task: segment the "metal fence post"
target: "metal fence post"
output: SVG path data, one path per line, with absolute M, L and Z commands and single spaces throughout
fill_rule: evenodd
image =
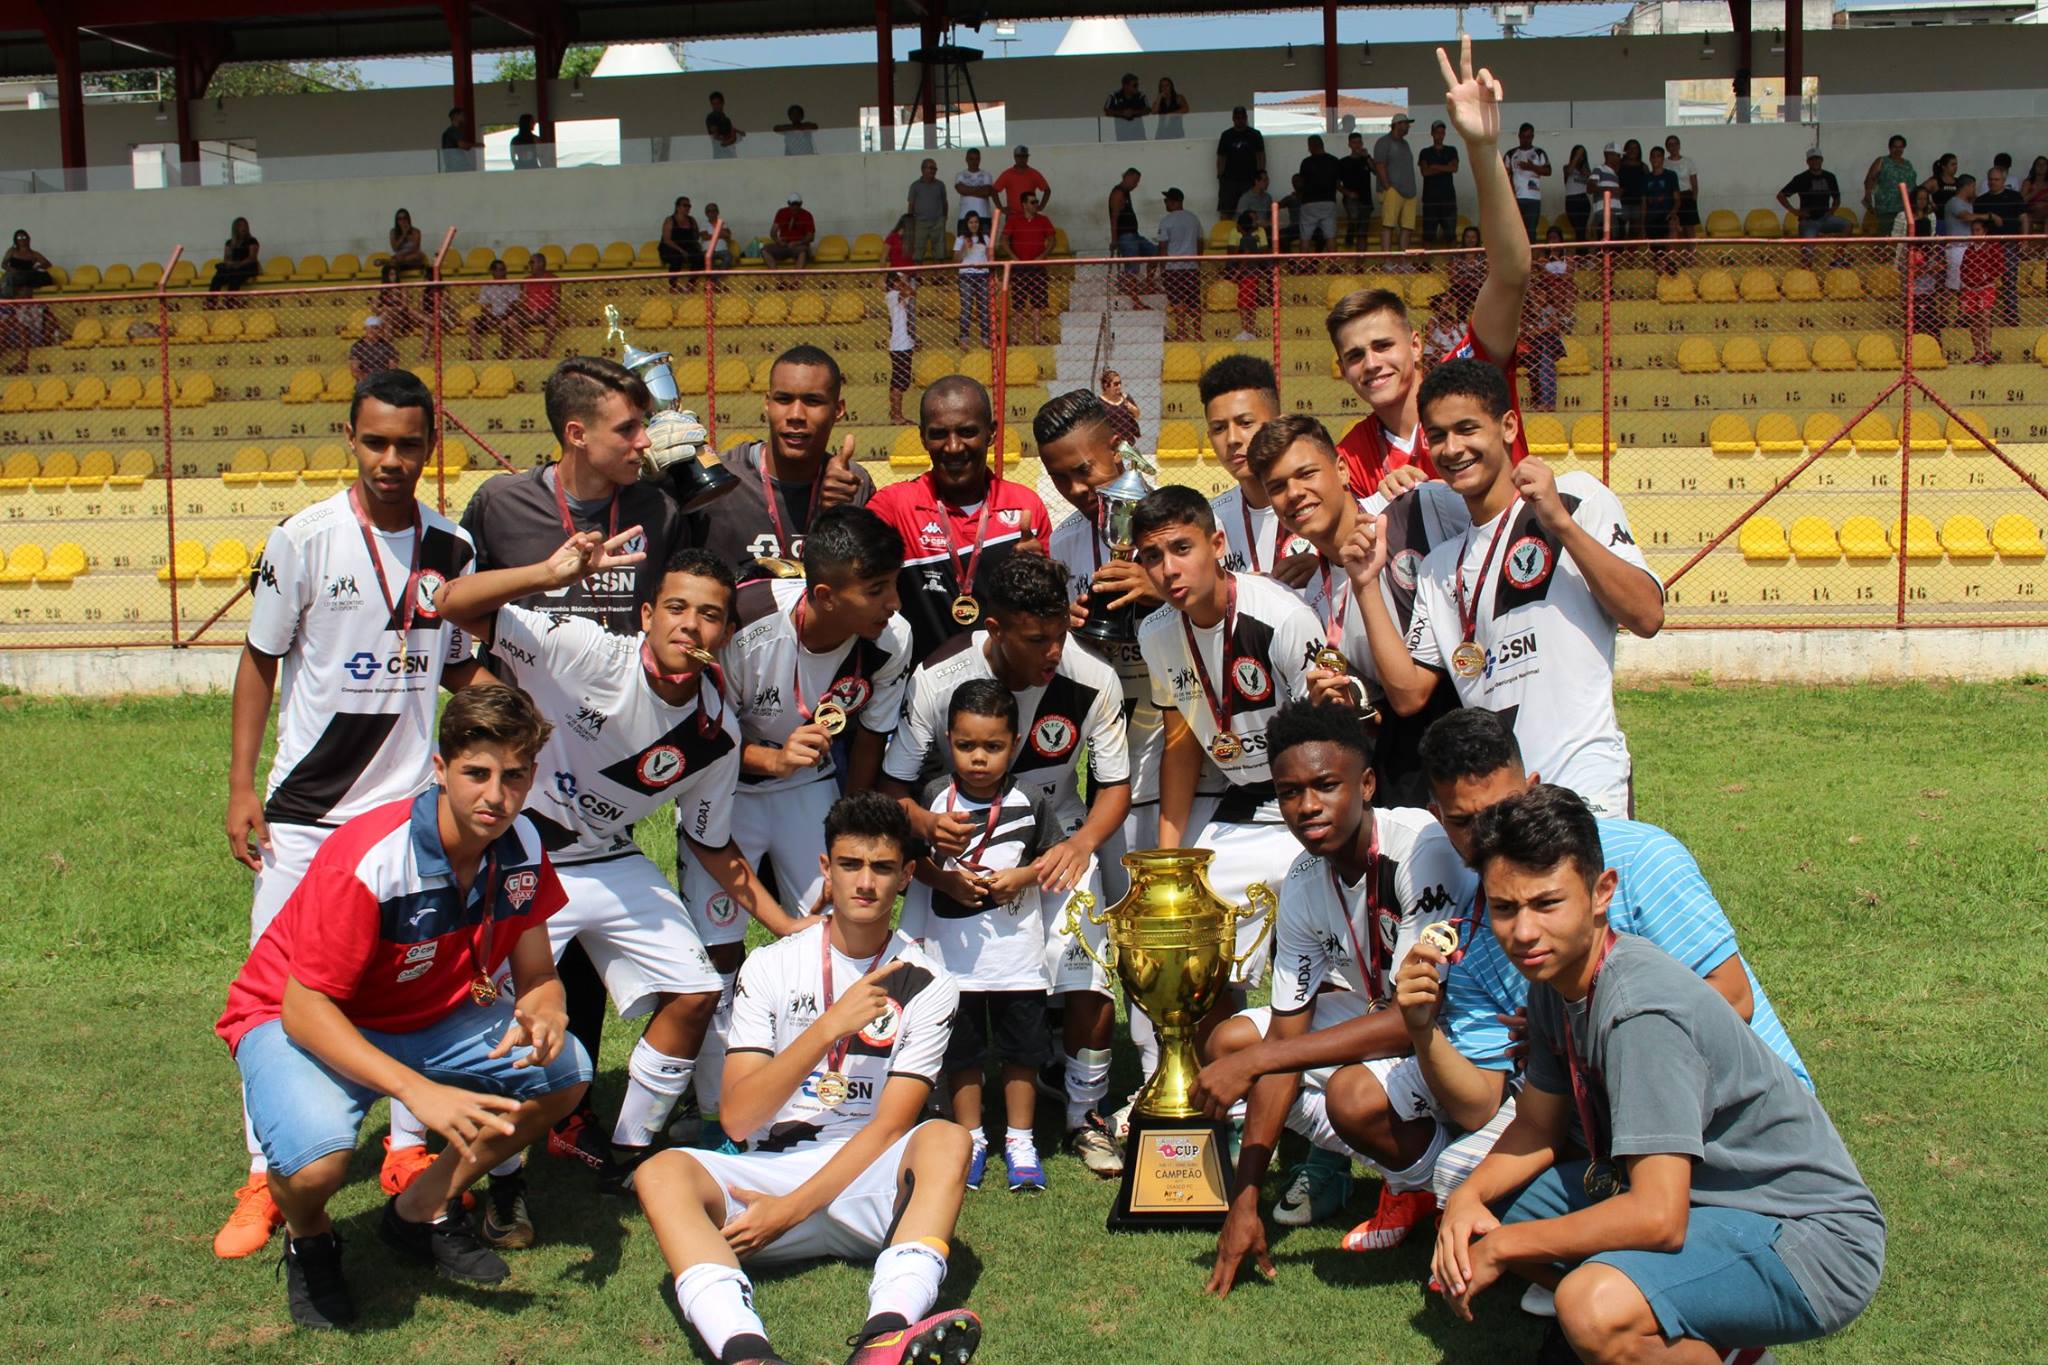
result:
M 437 508 L 445 517 L 447 510 L 445 459 L 443 455 L 443 439 L 445 424 L 443 344 L 444 340 L 443 297 L 445 291 L 442 282 L 444 260 L 458 229 L 452 225 L 447 230 L 434 258 L 431 268 L 433 306 L 430 312 L 434 373 L 435 422 L 433 436 L 433 448 L 437 487 Z
M 1902 354 L 1902 415 L 1900 431 L 1900 470 L 1899 513 L 1895 544 L 1897 559 L 1897 587 L 1895 625 L 1905 624 L 1908 566 L 1911 457 L 1911 429 L 1915 378 L 1913 354 L 1916 329 L 1916 303 L 1911 264 L 1917 249 L 1913 244 L 1913 222 L 1908 214 L 1906 220 L 1909 268 L 1903 291 L 1904 344 Z
M 180 647 L 179 576 L 176 558 L 176 514 L 175 457 L 172 420 L 172 378 L 169 356 L 169 335 L 168 282 L 171 271 L 182 254 L 182 245 L 177 245 L 165 264 L 157 286 L 158 320 L 158 355 L 165 479 L 167 556 L 169 570 L 171 643 L 174 648 Z
M 1613 442 L 1611 417 L 1612 407 L 1613 342 L 1612 337 L 1613 254 L 1612 222 L 1613 192 L 1606 190 L 1603 194 L 1602 219 L 1601 283 L 1602 352 L 1601 381 L 1602 482 L 1611 486 L 1611 467 Z

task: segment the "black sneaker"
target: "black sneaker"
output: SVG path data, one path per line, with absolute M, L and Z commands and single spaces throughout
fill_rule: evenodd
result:
M 685 1092 L 664 1129 L 666 1138 L 671 1145 L 682 1146 L 691 1146 L 696 1144 L 704 1126 L 704 1118 L 693 1087 Z
M 535 1242 L 535 1229 L 526 1203 L 526 1182 L 522 1171 L 503 1176 L 493 1175 L 489 1180 L 485 1209 L 479 1233 L 481 1240 L 492 1247 L 510 1249 L 528 1248 Z
M 667 1149 L 657 1143 L 646 1146 L 615 1145 L 611 1147 L 608 1163 L 598 1172 L 601 1193 L 618 1198 L 632 1200 L 637 1198 L 634 1186 L 634 1177 L 639 1166 L 655 1153 Z
M 1574 1365 L 1580 1359 L 1558 1322 L 1553 1319 L 1549 1324 L 1535 1356 L 1535 1365 Z
M 1035 1078 L 1037 1091 L 1048 1098 L 1064 1102 L 1066 1098 L 1065 1075 L 1068 1058 L 1056 1050 L 1054 1058 L 1040 1067 Z
M 610 1145 L 605 1128 L 587 1102 L 550 1129 L 546 1144 L 547 1153 L 554 1158 L 578 1161 L 598 1172 L 603 1172 L 610 1159 Z
M 480 1241 L 466 1214 L 457 1209 L 435 1223 L 411 1223 L 398 1216 L 395 1198 L 387 1202 L 379 1228 L 380 1236 L 388 1245 L 422 1263 L 435 1266 L 441 1275 L 452 1280 L 482 1284 L 496 1284 L 508 1277 L 509 1269 L 503 1260 Z
M 286 1278 L 291 1319 L 300 1326 L 317 1329 L 338 1329 L 355 1321 L 355 1308 L 341 1268 L 341 1240 L 332 1232 L 297 1240 L 286 1234 L 281 1265 Z

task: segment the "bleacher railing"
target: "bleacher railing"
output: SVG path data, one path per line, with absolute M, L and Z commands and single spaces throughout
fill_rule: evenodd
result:
M 770 359 L 800 341 L 825 345 L 846 369 L 844 430 L 882 484 L 929 466 L 914 423 L 918 393 L 939 376 L 960 371 L 987 382 L 996 398 L 997 446 L 1012 477 L 1039 479 L 1029 420 L 1051 393 L 1093 381 L 1104 310 L 1148 303 L 1167 328 L 1157 352 L 1121 340 L 1116 356 L 1166 478 L 1215 491 L 1230 479 L 1208 448 L 1194 380 L 1216 355 L 1242 349 L 1274 360 L 1286 409 L 1316 414 L 1338 434 L 1366 410 L 1335 370 L 1322 316 L 1345 290 L 1372 285 L 1401 292 L 1432 359 L 1456 337 L 1485 268 L 1477 253 L 1206 256 L 1164 296 L 1128 261 L 1000 262 L 982 277 L 947 263 L 892 272 L 873 262 L 673 274 L 629 261 L 530 278 L 524 253 L 506 252 L 507 279 L 450 251 L 426 278 L 380 285 L 356 261 L 303 261 L 282 287 L 210 295 L 175 254 L 142 288 L 42 294 L 1 308 L 0 388 L 0 648 L 238 645 L 252 564 L 269 529 L 354 476 L 344 431 L 352 360 L 390 359 L 419 371 L 438 396 L 435 451 L 420 495 L 455 516 L 486 477 L 553 456 L 539 390 L 555 356 L 606 350 L 605 307 L 617 307 L 634 345 L 672 350 L 678 380 L 726 450 L 762 434 Z M 1643 551 L 1669 588 L 1671 628 L 2047 626 L 2048 422 L 2036 400 L 2048 386 L 2048 245 L 2042 238 L 1891 240 L 1779 238 L 1540 247 L 1524 317 L 1519 394 L 1532 448 L 1545 461 L 1599 477 L 1619 492 Z M 892 396 L 887 290 L 892 274 L 912 282 L 915 345 L 907 386 Z

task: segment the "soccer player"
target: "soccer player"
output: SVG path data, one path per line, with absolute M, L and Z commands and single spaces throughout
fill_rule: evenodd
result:
M 1213 452 L 1237 482 L 1211 499 L 1213 514 L 1227 541 L 1224 568 L 1234 573 L 1264 573 L 1298 590 L 1306 586 L 1318 567 L 1310 546 L 1297 536 L 1284 536 L 1263 481 L 1253 475 L 1245 456 L 1252 440 L 1263 426 L 1281 415 L 1277 382 L 1270 361 L 1234 353 L 1206 367 L 1197 389 L 1204 406 L 1207 434 Z
M 623 1019 L 651 1016 L 629 1059 L 627 1088 L 611 1137 L 607 1184 L 622 1189 L 690 1085 L 696 1058 L 719 999 L 719 981 L 676 891 L 631 837 L 632 823 L 673 799 L 687 845 L 733 899 L 778 934 L 796 927 L 731 846 L 729 822 L 740 764 L 740 729 L 705 660 L 729 635 L 735 587 L 728 567 L 700 548 L 674 551 L 653 600 L 641 607 L 642 631 L 632 638 L 610 634 L 589 619 L 531 611 L 512 603 L 585 576 L 631 567 L 638 527 L 610 537 L 580 531 L 539 564 L 476 575 L 442 591 L 441 611 L 489 641 L 496 657 L 530 690 L 555 729 L 539 760 L 545 776 L 527 813 L 550 848 L 569 904 L 547 927 L 557 953 L 580 941 Z
M 987 388 L 971 378 L 952 374 L 927 387 L 920 400 L 920 432 L 933 466 L 924 475 L 880 489 L 869 505 L 903 537 L 906 559 L 899 578 L 901 609 L 912 628 L 915 657 L 925 660 L 943 642 L 974 629 L 986 610 L 985 587 L 992 572 L 1029 542 L 1042 549 L 1050 539 L 1051 523 L 1042 502 L 1030 488 L 1000 477 L 989 465 L 989 450 L 996 427 Z
M 1828 1336 L 1855 1318 L 1875 1294 L 1884 1264 L 1886 1220 L 1826 1112 L 1786 1065 L 1697 975 L 1652 944 L 1605 922 L 1618 875 L 1606 866 L 1599 827 L 1589 806 L 1567 789 L 1544 784 L 1486 810 L 1473 829 L 1474 860 L 1483 880 L 1488 930 L 1530 985 L 1528 1071 L 1516 1116 L 1492 1152 L 1450 1198 L 1438 1231 L 1432 1272 L 1452 1310 L 1469 1321 L 1473 1299 L 1508 1271 L 1554 1287 L 1558 1342 L 1588 1360 L 1718 1361 L 1727 1353 Z M 1585 1160 L 1568 1155 L 1575 1120 Z
M 1208 1039 L 1195 1098 L 1218 1118 L 1242 1098 L 1249 1105 L 1231 1210 L 1220 1238 L 1210 1292 L 1227 1295 L 1242 1259 L 1249 1254 L 1270 1274 L 1257 1200 L 1284 1122 L 1311 1139 L 1310 1157 L 1290 1174 L 1274 1217 L 1283 1224 L 1306 1225 L 1341 1210 L 1348 1196 L 1351 1147 L 1330 1125 L 1323 1093 L 1340 1070 L 1367 1069 L 1383 1078 L 1399 1072 L 1409 1039 L 1385 1007 L 1393 997 L 1393 975 L 1425 922 L 1448 907 L 1472 879 L 1426 812 L 1416 809 L 1374 810 L 1371 742 L 1355 707 L 1341 700 L 1283 706 L 1267 728 L 1274 789 L 1288 828 L 1304 850 L 1293 862 L 1281 887 L 1273 950 L 1274 975 L 1272 1007 L 1246 1011 L 1218 1026 Z M 1417 1179 L 1415 1158 L 1381 1166 L 1387 1191 L 1407 1188 Z M 1426 1152 L 1420 1160 L 1420 1181 L 1426 1186 L 1429 1166 Z
M 933 1314 L 962 1200 L 971 1144 L 965 1128 L 921 1115 L 941 1072 L 960 993 L 955 981 L 889 922 L 911 872 L 913 836 L 901 806 L 872 792 L 856 792 L 835 803 L 826 823 L 827 918 L 750 956 L 741 972 L 720 1110 L 728 1125 L 747 1139 L 745 1153 L 665 1150 L 641 1167 L 636 1192 L 673 1276 L 679 1309 L 719 1365 L 776 1361 L 741 1264 L 774 1265 L 815 1258 L 874 1260 L 867 1316 L 849 1365 L 894 1365 L 897 1361 L 966 1361 L 979 1341 L 980 1321 L 965 1309 Z
M 1022 788 L 1048 800 L 1064 831 L 1064 839 L 1035 859 L 1040 889 L 1053 907 L 1048 959 L 1053 995 L 1062 996 L 1066 1144 L 1094 1173 L 1106 1177 L 1122 1174 L 1122 1163 L 1099 1112 L 1108 1090 L 1115 1007 L 1106 975 L 1081 944 L 1061 928 L 1067 897 L 1079 886 L 1103 902 L 1096 853 L 1120 831 L 1130 807 L 1130 774 L 1121 682 L 1112 668 L 1086 650 L 1070 649 L 1066 570 L 1043 554 L 1016 554 L 985 577 L 988 611 L 983 627 L 953 640 L 924 660 L 911 675 L 901 722 L 885 759 L 882 791 L 902 802 L 917 834 L 945 858 L 961 856 L 974 831 L 967 816 L 926 811 L 912 796 L 921 783 L 945 769 L 945 726 L 950 700 L 959 685 L 978 678 L 994 678 L 1017 697 L 1023 741 L 1010 771 Z M 1084 919 L 1082 929 L 1099 950 L 1101 929 Z M 1081 757 L 1085 750 L 1087 798 L 1081 796 Z
M 791 347 L 774 360 L 762 401 L 767 440 L 747 443 L 726 452 L 721 461 L 737 482 L 735 489 L 685 518 L 685 543 L 707 548 L 728 565 L 743 583 L 763 574 L 762 559 L 801 562 L 804 538 L 822 510 L 844 504 L 865 505 L 875 492 L 871 476 L 855 462 L 855 440 L 849 432 L 833 445 L 835 425 L 845 417 L 841 370 L 828 351 L 808 344 Z
M 1418 572 L 1414 614 L 1404 640 L 1379 593 L 1359 594 L 1374 664 L 1392 709 L 1405 716 L 1421 712 L 1447 672 L 1463 706 L 1490 709 L 1508 720 L 1533 771 L 1579 792 L 1599 815 L 1620 816 L 1633 810 L 1631 761 L 1612 701 L 1615 627 L 1647 639 L 1663 626 L 1665 595 L 1636 543 L 1618 498 L 1592 475 L 1572 470 L 1559 477 L 1540 459 L 1512 462 L 1509 451 L 1520 429 L 1505 376 L 1489 364 L 1460 359 L 1436 367 L 1422 383 L 1421 410 L 1446 482 L 1463 499 L 1473 525 L 1463 537 L 1432 548 Z M 1354 583 L 1375 581 L 1389 562 L 1385 525 L 1362 523 L 1344 550 Z
M 344 432 L 359 474 L 345 489 L 293 515 L 268 537 L 253 574 L 251 616 L 233 690 L 231 756 L 225 831 L 233 856 L 255 872 L 250 943 L 259 941 L 333 831 L 348 820 L 415 792 L 430 780 L 436 688 L 461 689 L 480 675 L 463 632 L 446 629 L 432 602 L 436 585 L 469 572 L 475 555 L 467 535 L 414 496 L 432 441 L 433 395 L 411 372 L 385 369 L 357 383 Z M 213 1246 L 221 1258 L 247 1257 L 263 1247 L 284 1217 L 264 1177 L 267 1161 L 244 1109 L 249 1173 Z M 424 1154 L 393 1150 L 381 1176 L 393 1195 L 425 1165 Z M 277 741 L 264 799 L 256 796 L 255 771 L 274 697 L 277 702 Z M 400 1104 L 393 1123 L 419 1141 L 424 1132 Z
M 449 1145 L 383 1209 L 378 1233 L 391 1248 L 462 1283 L 495 1284 L 510 1273 L 504 1261 L 481 1242 L 457 1200 L 482 1174 L 532 1142 L 581 1097 L 592 1075 L 589 1059 L 569 1036 L 544 922 L 563 906 L 564 895 L 532 823 L 520 814 L 548 728 L 524 693 L 500 685 L 459 693 L 440 719 L 432 787 L 364 811 L 330 836 L 235 978 L 216 1028 L 241 1071 L 251 1124 L 267 1160 L 266 1182 L 287 1226 L 283 1264 L 292 1319 L 307 1328 L 341 1328 L 355 1317 L 328 1204 L 346 1178 L 360 1123 L 380 1094 L 402 1100 Z

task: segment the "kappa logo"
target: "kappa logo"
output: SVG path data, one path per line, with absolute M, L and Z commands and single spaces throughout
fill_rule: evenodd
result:
M 435 603 L 437 593 L 446 583 L 445 577 L 439 572 L 430 569 L 422 571 L 417 581 L 415 600 L 416 611 L 421 615 L 431 617 L 438 615 Z
M 920 534 L 927 537 L 940 537 L 943 533 L 940 525 L 935 519 L 927 522 L 920 527 Z
M 1272 694 L 1272 681 L 1265 667 L 1256 659 L 1249 657 L 1240 657 L 1233 662 L 1231 671 L 1233 684 L 1241 697 L 1250 702 L 1257 703 L 1268 699 Z
M 548 623 L 548 634 L 558 630 L 577 618 L 572 613 L 557 611 L 546 612 Z
M 266 556 L 260 559 L 253 572 L 257 583 L 281 594 L 281 589 L 276 574 L 273 562 Z
M 1633 546 L 1637 543 L 1628 528 L 1624 525 L 1617 522 L 1612 526 L 1609 543 L 1610 548 L 1615 545 L 1622 544 Z
M 1034 752 L 1046 759 L 1060 759 L 1073 750 L 1079 738 L 1079 728 L 1070 718 L 1055 714 L 1038 717 L 1031 730 L 1030 741 Z
M 1227 553 L 1220 563 L 1220 567 L 1230 573 L 1241 573 L 1247 571 L 1248 565 L 1244 555 L 1240 552 L 1234 550 Z
M 1394 581 L 1403 591 L 1413 592 L 1416 587 L 1423 555 L 1414 549 L 1404 549 L 1393 556 L 1389 563 L 1388 570 Z
M 1551 549 L 1545 541 L 1534 535 L 1527 535 L 1515 541 L 1508 551 L 1504 566 L 1504 573 L 1509 583 L 1517 589 L 1530 589 L 1544 581 L 1549 575 L 1553 562 Z
M 569 728 L 585 740 L 596 741 L 600 735 L 608 717 L 587 703 L 580 703 L 566 722 Z
M 705 906 L 706 917 L 714 927 L 725 928 L 729 927 L 738 920 L 739 910 L 737 905 L 729 894 L 722 891 L 710 896 Z
M 858 712 L 866 705 L 872 694 L 872 687 L 866 677 L 851 675 L 837 678 L 827 692 L 827 699 L 833 701 L 850 713 Z
M 860 1040 L 874 1047 L 888 1047 L 896 1040 L 903 1021 L 901 1009 L 894 1000 L 890 998 L 885 1005 L 883 1013 L 861 1030 L 859 1034 Z
M 503 886 L 504 894 L 515 910 L 524 910 L 537 894 L 538 882 L 537 870 L 523 869 L 508 874 L 504 879 Z
M 1415 898 L 1415 913 L 1426 917 L 1453 907 L 1454 901 L 1446 887 L 1441 884 L 1425 887 Z
M 658 788 L 670 785 L 682 776 L 685 765 L 684 755 L 678 747 L 671 745 L 658 745 L 644 752 L 639 759 L 636 770 L 639 780 L 646 786 Z

